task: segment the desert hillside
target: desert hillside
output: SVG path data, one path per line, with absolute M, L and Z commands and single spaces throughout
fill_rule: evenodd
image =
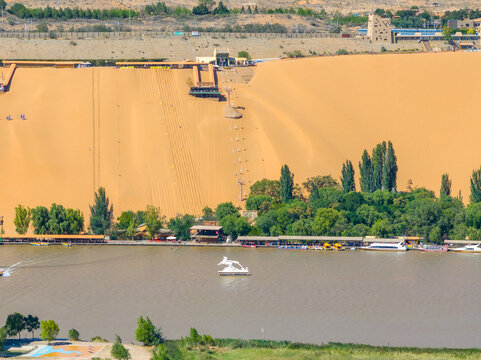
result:
M 398 157 L 398 187 L 403 191 L 410 178 L 416 185 L 438 190 L 442 172 L 448 172 L 452 178 L 455 194 L 460 188 L 466 201 L 469 194 L 469 177 L 473 168 L 481 166 L 481 150 L 478 144 L 481 123 L 477 116 L 481 91 L 478 86 L 469 86 L 480 82 L 481 74 L 475 71 L 481 64 L 481 53 L 448 53 L 442 54 L 368 55 L 324 57 L 277 61 L 258 66 L 252 79 L 244 71 L 219 73 L 221 87 L 232 87 L 234 105 L 245 108 L 241 120 L 223 118 L 225 103 L 193 98 L 188 95 L 192 75 L 190 70 L 92 68 L 86 69 L 17 69 L 10 91 L 0 95 L 0 160 L 2 167 L 0 214 L 6 216 L 6 232 L 14 231 L 12 223 L 15 205 L 49 205 L 53 202 L 81 209 L 88 219 L 88 207 L 97 186 L 105 186 L 117 212 L 128 209 L 144 209 L 146 204 L 159 205 L 167 216 L 187 212 L 199 214 L 203 206 L 231 200 L 239 204 L 239 181 L 244 181 L 246 193 L 249 185 L 263 177 L 277 178 L 281 164 L 288 163 L 298 183 L 316 174 L 339 175 L 342 162 L 350 158 L 356 166 L 364 148 L 370 149 L 381 140 L 392 140 Z
M 227 0 L 223 2 L 229 7 L 238 7 L 252 5 L 258 5 L 259 8 L 296 7 L 303 6 L 318 9 L 322 8 L 329 12 L 333 12 L 338 11 L 344 13 L 355 12 L 364 12 L 373 11 L 378 8 L 409 8 L 413 6 L 437 10 L 444 10 L 468 8 L 474 8 L 479 7 L 479 2 L 475 0 L 453 0 L 440 2 L 425 0 L 400 0 L 396 1 L 388 0 L 284 0 L 261 0 L 257 1 Z M 94 8 L 127 8 L 130 6 L 139 10 L 149 4 L 156 3 L 158 0 L 133 0 L 128 2 L 117 0 L 85 0 L 80 3 L 72 0 L 60 0 L 53 2 L 46 0 L 8 0 L 5 2 L 10 3 L 20 2 L 30 7 L 44 7 L 48 5 L 52 6 Z M 177 0 L 173 1 L 164 1 L 167 5 L 191 7 L 197 5 L 198 0 Z

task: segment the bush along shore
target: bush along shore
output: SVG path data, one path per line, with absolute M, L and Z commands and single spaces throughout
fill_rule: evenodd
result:
M 258 340 L 248 340 L 221 338 L 216 339 L 206 334 L 200 334 L 195 328 L 191 328 L 188 335 L 178 340 L 169 340 L 165 339 L 160 328 L 155 326 L 148 317 L 139 316 L 135 333 L 135 340 L 142 344 L 140 353 L 136 348 L 136 355 L 131 354 L 132 345 L 124 345 L 120 337 L 116 335 L 113 344 L 99 335 L 90 339 L 89 343 L 105 343 L 105 350 L 98 354 L 105 355 L 102 359 L 135 360 L 136 356 L 153 360 L 188 360 L 200 359 L 204 360 L 213 359 L 239 360 L 248 359 L 303 359 L 307 360 L 322 359 L 473 359 L 479 359 L 481 355 L 481 349 L 444 349 L 376 346 L 353 344 L 330 343 L 321 345 L 308 344 L 286 341 Z M 0 357 L 13 357 L 27 354 L 18 350 L 13 350 L 13 341 L 7 341 L 10 346 L 5 346 L 8 335 L 19 339 L 22 332 L 27 331 L 31 333 L 34 342 L 33 330 L 41 329 L 41 338 L 48 344 L 55 344 L 60 329 L 58 324 L 53 320 L 39 321 L 38 317 L 30 315 L 24 316 L 18 312 L 8 315 L 4 328 L 0 328 Z M 60 345 L 82 345 L 81 335 L 76 329 L 69 329 L 68 334 L 71 342 L 67 342 L 63 338 Z M 22 343 L 29 343 L 25 338 Z M 101 360 L 100 356 L 92 359 Z

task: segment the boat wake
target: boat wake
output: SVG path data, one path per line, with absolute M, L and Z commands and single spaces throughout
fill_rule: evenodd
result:
M 5 269 L 0 269 L 0 272 L 4 272 L 2 274 L 3 277 L 7 277 L 12 275 L 17 267 L 22 263 L 21 261 L 17 263 L 12 265 Z

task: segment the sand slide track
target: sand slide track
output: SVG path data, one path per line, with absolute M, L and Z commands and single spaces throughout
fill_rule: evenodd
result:
M 172 75 L 172 70 L 168 69 L 156 69 L 157 77 L 160 91 L 161 103 L 168 132 L 173 158 L 173 165 L 177 175 L 179 192 L 181 197 L 184 209 L 194 209 L 198 214 L 202 208 L 202 202 L 200 196 L 197 174 L 189 147 L 189 143 L 185 134 L 184 124 L 181 104 L 175 86 Z

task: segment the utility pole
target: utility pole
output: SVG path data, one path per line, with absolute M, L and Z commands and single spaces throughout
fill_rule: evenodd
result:
M 240 186 L 240 193 L 239 198 L 241 202 L 243 199 L 243 187 L 245 184 L 245 183 L 244 179 L 243 179 L 239 181 L 238 179 L 237 184 L 238 185 Z
M 129 5 L 129 28 L 131 24 L 131 9 Z

